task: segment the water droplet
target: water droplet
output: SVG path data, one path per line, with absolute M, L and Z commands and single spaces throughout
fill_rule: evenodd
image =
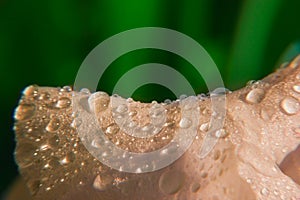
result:
M 191 126 L 192 122 L 190 119 L 186 118 L 182 118 L 179 123 L 179 126 L 182 128 L 189 128 Z
M 200 189 L 201 185 L 198 183 L 193 183 L 191 186 L 191 191 L 195 193 Z
M 300 80 L 300 73 L 296 75 L 296 79 Z
M 294 91 L 298 93 L 300 93 L 300 85 L 294 85 L 293 88 Z
M 122 114 L 126 112 L 127 110 L 128 112 L 128 107 L 124 104 L 122 104 L 118 106 L 115 110 L 115 112 L 120 113 L 118 114 Z
M 72 87 L 70 86 L 64 86 L 62 89 L 63 91 L 70 92 L 72 91 Z
M 164 103 L 169 104 L 173 102 L 169 99 L 165 99 L 164 102 Z
M 29 180 L 27 184 L 28 187 L 32 195 L 35 195 L 39 190 L 41 183 L 39 180 Z
M 142 173 L 142 172 L 141 168 L 137 168 L 135 172 L 136 173 Z
M 84 94 L 89 95 L 90 93 L 89 89 L 85 88 L 82 88 L 80 91 L 80 93 Z
M 201 123 L 200 129 L 203 133 L 204 132 L 208 131 L 209 127 L 209 123 L 203 123 L 202 125 Z
M 33 85 L 31 86 L 30 86 L 24 89 L 23 94 L 27 96 L 31 96 L 38 93 L 38 86 L 34 85 Z
M 69 107 L 71 104 L 71 100 L 70 99 L 66 97 L 63 97 L 61 98 L 57 101 L 56 106 L 57 108 L 61 108 L 61 109 Z
M 64 165 L 74 161 L 75 159 L 75 154 L 72 152 L 71 152 L 67 153 L 67 154 L 64 158 L 60 160 L 60 164 Z
M 161 175 L 160 179 L 159 180 L 159 187 L 161 191 L 165 194 L 170 195 L 177 193 L 182 187 L 184 183 L 185 177 L 184 173 L 180 171 L 174 170 L 170 170 L 172 171 L 167 171 Z
M 108 185 L 109 186 L 110 185 L 113 179 L 112 178 L 108 176 L 104 176 L 100 177 L 100 175 L 97 175 L 95 179 L 94 178 L 93 187 L 96 189 L 102 191 L 106 189 Z
M 183 94 L 181 95 L 180 95 L 179 99 L 182 100 L 187 98 L 187 95 Z
M 249 103 L 257 103 L 261 102 L 264 97 L 265 93 L 265 91 L 264 90 L 259 88 L 254 88 L 256 89 L 252 89 L 251 92 L 250 90 L 246 96 L 245 100 Z
M 214 154 L 214 158 L 213 156 L 214 160 L 218 160 L 219 159 L 221 154 L 219 150 L 216 150 Z
M 23 168 L 27 167 L 31 165 L 33 161 L 32 159 L 36 149 L 37 148 L 30 143 L 26 142 L 23 142 L 18 144 L 16 150 L 16 154 L 18 162 L 18 165 L 22 168 Z
M 59 141 L 60 141 L 58 136 L 54 135 L 54 136 L 48 139 L 47 142 L 51 147 L 51 148 L 55 148 L 59 146 Z
M 34 104 L 20 104 L 17 108 L 15 112 L 15 118 L 18 120 L 25 120 L 30 118 L 34 115 L 36 108 Z
M 269 194 L 269 190 L 267 188 L 263 188 L 261 191 L 261 194 L 265 196 Z
M 281 104 L 280 104 L 282 109 L 286 114 L 291 115 L 296 114 L 300 109 L 300 104 L 298 100 L 296 98 L 292 97 L 288 97 L 284 98 L 281 102 Z
M 46 127 L 46 130 L 49 132 L 54 132 L 58 130 L 60 126 L 60 120 L 58 118 L 54 117 L 55 118 L 52 118 Z
M 110 98 L 108 94 L 104 92 L 95 92 L 89 97 L 88 101 L 90 109 L 95 112 L 101 112 L 107 109 L 110 101 Z
M 119 128 L 117 124 L 115 123 L 114 123 L 110 125 L 106 128 L 106 133 L 109 134 L 116 134 L 119 130 Z
M 40 100 L 45 100 L 43 101 L 48 100 L 50 99 L 50 94 L 48 92 L 44 92 L 40 94 L 39 99 Z
M 206 178 L 208 175 L 208 173 L 206 172 L 202 172 L 201 175 L 202 178 Z
M 227 136 L 228 134 L 224 129 L 220 129 L 216 131 L 215 136 L 219 138 L 223 138 Z

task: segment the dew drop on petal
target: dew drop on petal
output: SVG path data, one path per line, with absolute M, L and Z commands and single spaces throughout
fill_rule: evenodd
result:
M 182 118 L 179 123 L 179 126 L 182 128 L 189 128 L 190 127 L 192 123 L 190 119 L 186 118 Z
M 300 93 L 300 85 L 294 85 L 293 88 L 294 91 L 298 93 Z
M 265 196 L 267 196 L 269 194 L 269 190 L 266 188 L 262 188 L 261 190 L 261 194 Z
M 245 100 L 249 103 L 258 103 L 262 101 L 264 97 L 265 93 L 265 91 L 264 90 L 259 88 L 254 88 L 256 89 L 252 89 L 251 92 L 250 90 L 246 96 Z
M 293 115 L 297 113 L 300 109 L 300 104 L 298 100 L 296 98 L 292 97 L 287 97 L 282 100 L 280 105 L 282 109 L 285 113 L 289 115 Z
M 54 132 L 58 130 L 60 126 L 60 120 L 57 118 L 55 117 L 51 119 L 46 127 L 46 130 L 49 132 Z
M 162 174 L 159 180 L 159 187 L 160 189 L 164 194 L 171 195 L 176 193 L 183 187 L 184 183 L 185 177 L 184 173 L 179 171 L 173 170 L 169 171 L 167 171 Z
M 60 109 L 65 108 L 66 108 L 70 106 L 71 104 L 71 100 L 70 99 L 66 97 L 63 97 L 61 98 L 57 101 L 56 106 L 58 108 L 62 108 Z
M 117 124 L 115 123 L 114 123 L 110 125 L 106 128 L 106 133 L 109 134 L 116 134 L 119 130 L 119 128 Z
M 15 118 L 18 120 L 25 120 L 30 118 L 34 115 L 36 108 L 34 104 L 20 104 L 17 108 L 15 114 Z

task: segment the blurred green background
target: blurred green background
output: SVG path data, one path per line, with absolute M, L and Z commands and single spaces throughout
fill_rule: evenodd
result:
M 78 69 L 82 61 L 92 49 L 102 41 L 113 35 L 126 30 L 139 27 L 154 26 L 169 28 L 179 31 L 191 37 L 200 43 L 209 53 L 219 68 L 227 88 L 233 90 L 242 87 L 249 80 L 260 79 L 272 71 L 282 62 L 299 53 L 300 27 L 299 22 L 300 0 L 215 0 L 181 1 L 153 0 L 149 1 L 85 0 L 22 1 L 18 0 L 0 0 L 0 69 L 1 93 L 0 147 L 1 151 L 0 162 L 0 194 L 9 187 L 18 173 L 13 154 L 15 143 L 12 129 L 13 123 L 13 113 L 23 89 L 30 84 L 55 87 L 73 84 Z M 207 92 L 205 86 L 200 77 L 191 76 L 190 65 L 175 55 L 156 50 L 139 50 L 122 56 L 113 63 L 101 79 L 98 89 L 103 90 L 111 94 L 112 88 L 120 76 L 132 67 L 142 63 L 155 62 L 164 63 L 177 69 L 182 73 L 192 82 L 195 92 Z M 150 101 L 155 99 L 162 102 L 165 98 L 174 99 L 174 94 L 162 86 L 152 84 L 139 88 L 134 95 L 135 100 Z

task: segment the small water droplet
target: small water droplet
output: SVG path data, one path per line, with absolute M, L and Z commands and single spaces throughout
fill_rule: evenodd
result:
M 58 136 L 54 135 L 54 136 L 48 139 L 47 142 L 51 147 L 51 148 L 55 148 L 59 146 L 59 141 L 60 141 Z
M 109 134 L 116 134 L 119 130 L 119 126 L 115 123 L 114 123 L 110 125 L 106 128 L 106 133 Z
M 63 91 L 70 92 L 72 91 L 72 87 L 70 86 L 65 86 L 61 89 L 63 89 Z
M 294 91 L 298 93 L 300 93 L 300 85 L 294 85 L 293 88 Z
M 94 178 L 93 187 L 96 189 L 102 191 L 104 191 L 107 187 L 111 183 L 113 179 L 111 177 L 107 176 L 103 176 L 97 175 L 95 179 Z
M 15 118 L 18 120 L 25 120 L 30 118 L 34 115 L 36 108 L 34 104 L 20 104 L 17 108 L 15 112 Z
M 287 97 L 282 100 L 280 105 L 282 109 L 286 114 L 291 115 L 296 114 L 300 109 L 300 104 L 298 100 L 296 98 L 292 97 Z
M 54 132 L 58 130 L 60 126 L 60 121 L 57 117 L 53 117 L 55 118 L 52 118 L 46 127 L 46 130 L 49 132 Z
M 265 196 L 267 196 L 269 194 L 269 190 L 267 188 L 263 188 L 261 191 L 261 194 Z
M 142 173 L 142 172 L 141 168 L 137 168 L 135 172 L 136 173 Z
M 169 104 L 173 102 L 169 99 L 165 99 L 164 102 L 164 103 Z
M 206 172 L 202 172 L 201 175 L 202 178 L 206 178 L 208 175 L 208 173 Z
M 48 92 L 44 92 L 40 94 L 39 99 L 40 100 L 45 100 L 43 101 L 48 100 L 50 99 L 50 94 Z
M 209 127 L 209 123 L 204 123 L 200 125 L 200 129 L 203 133 L 204 132 L 208 131 Z
M 257 103 L 261 102 L 264 97 L 265 93 L 265 91 L 264 90 L 259 88 L 254 88 L 256 89 L 252 89 L 251 92 L 250 90 L 246 96 L 245 100 L 249 103 Z
M 119 105 L 115 110 L 115 112 L 116 112 L 120 114 L 122 114 L 128 111 L 128 109 L 127 105 L 123 104 Z
M 218 160 L 219 159 L 221 154 L 219 150 L 216 150 L 214 154 L 214 158 L 213 156 L 214 160 Z
M 60 161 L 61 162 L 59 163 L 64 165 L 74 161 L 75 159 L 75 154 L 72 152 L 71 152 L 67 153 L 67 155 Z
M 181 189 L 184 184 L 185 176 L 183 172 L 175 170 L 170 170 L 172 171 L 167 171 L 161 175 L 160 179 L 159 180 L 159 187 L 160 189 L 164 194 L 171 195 L 176 193 Z
M 189 128 L 191 126 L 192 122 L 190 119 L 186 118 L 182 118 L 179 123 L 179 126 L 182 128 Z
M 71 104 L 71 100 L 70 99 L 66 97 L 63 97 L 59 99 L 56 104 L 56 107 L 61 109 L 69 107 Z
M 198 192 L 201 186 L 199 183 L 193 183 L 191 186 L 191 190 L 194 194 L 195 192 L 196 194 L 197 190 Z
M 179 99 L 182 100 L 187 98 L 187 95 L 183 94 L 181 95 L 180 95 Z
M 219 138 L 223 138 L 227 136 L 228 134 L 224 129 L 220 129 L 216 131 L 215 136 Z
M 84 94 L 89 95 L 90 93 L 89 89 L 85 88 L 82 88 L 80 91 L 80 93 Z

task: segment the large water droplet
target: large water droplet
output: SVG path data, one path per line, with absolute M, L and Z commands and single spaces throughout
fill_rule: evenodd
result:
M 61 109 L 69 107 L 71 104 L 71 100 L 70 99 L 66 97 L 63 97 L 61 98 L 57 101 L 56 106 L 57 108 L 61 108 Z
M 286 114 L 291 115 L 296 114 L 300 109 L 300 104 L 298 100 L 296 98 L 292 97 L 287 97 L 282 100 L 280 105 L 282 109 Z
M 90 96 L 88 100 L 90 109 L 95 112 L 101 112 L 107 109 L 110 101 L 110 98 L 108 94 L 104 92 L 95 92 Z
M 179 123 L 179 126 L 182 128 L 189 128 L 191 126 L 192 122 L 190 119 L 186 118 L 182 118 Z
M 300 93 L 300 85 L 294 85 L 293 88 L 294 91 L 298 93 Z
M 17 108 L 15 114 L 15 118 L 18 120 L 25 120 L 30 118 L 34 115 L 36 108 L 34 104 L 20 104 Z
M 182 187 L 184 183 L 185 177 L 184 173 L 180 171 L 172 170 L 171 171 L 167 171 L 161 175 L 160 179 L 159 180 L 159 187 L 161 191 L 165 194 L 170 195 L 177 193 Z
M 57 118 L 55 117 L 51 119 L 46 127 L 46 130 L 49 132 L 54 132 L 58 130 L 60 126 L 60 120 Z
M 256 89 L 252 89 L 251 92 L 250 90 L 246 96 L 245 100 L 249 103 L 257 103 L 261 102 L 264 97 L 265 93 L 265 91 L 264 90 L 259 88 L 254 88 Z

